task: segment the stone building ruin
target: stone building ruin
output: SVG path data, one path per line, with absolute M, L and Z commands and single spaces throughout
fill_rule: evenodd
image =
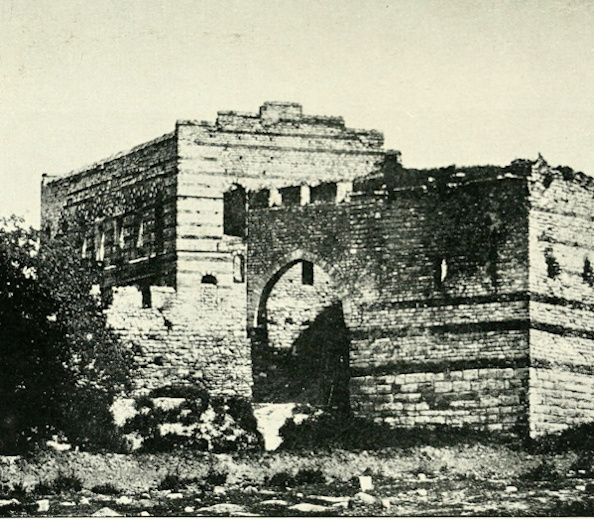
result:
M 505 167 L 489 166 L 416 170 L 403 168 L 398 151 L 384 150 L 381 132 L 349 129 L 340 117 L 306 116 L 296 103 L 265 103 L 257 113 L 220 112 L 215 122 L 178 120 L 173 132 L 84 169 L 56 179 L 45 175 L 42 182 L 42 230 L 46 236 L 69 234 L 83 255 L 103 265 L 101 292 L 110 323 L 135 350 L 137 394 L 162 386 L 203 384 L 213 393 L 245 396 L 261 402 L 306 402 L 322 406 L 349 406 L 356 415 L 403 427 L 447 424 L 535 436 L 594 419 L 594 179 L 565 167 L 551 168 L 544 160 L 516 161 Z

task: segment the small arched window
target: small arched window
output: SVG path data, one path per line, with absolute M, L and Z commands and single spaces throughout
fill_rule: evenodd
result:
M 217 285 L 217 278 L 214 276 L 210 274 L 207 274 L 202 277 L 201 283 L 204 284 Z

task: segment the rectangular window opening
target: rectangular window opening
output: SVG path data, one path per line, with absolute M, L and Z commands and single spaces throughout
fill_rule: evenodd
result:
M 142 308 L 151 308 L 152 306 L 152 298 L 151 293 L 150 286 L 145 286 L 141 288 L 142 298 Z
M 300 205 L 301 197 L 301 186 L 294 186 L 278 189 L 281 195 L 282 201 L 282 205 L 289 206 L 296 206 Z
M 314 264 L 308 261 L 302 261 L 302 284 L 312 286 L 314 283 Z
M 319 185 L 311 188 L 310 195 L 310 199 L 311 203 L 335 203 L 337 195 L 337 187 L 336 183 L 323 183 Z

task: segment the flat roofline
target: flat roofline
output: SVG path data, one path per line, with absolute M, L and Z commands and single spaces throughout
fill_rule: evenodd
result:
M 82 176 L 86 173 L 101 167 L 109 163 L 131 154 L 142 150 L 148 147 L 165 141 L 169 139 L 174 138 L 176 134 L 176 129 L 174 131 L 164 134 L 156 138 L 138 145 L 137 145 L 130 149 L 118 152 L 106 158 L 68 172 L 63 174 L 55 175 L 43 174 L 41 178 L 50 179 L 44 185 L 61 182 L 59 181 L 69 180 L 78 176 Z

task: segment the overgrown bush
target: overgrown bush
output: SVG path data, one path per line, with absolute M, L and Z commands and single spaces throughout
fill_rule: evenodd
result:
M 110 483 L 105 483 L 103 484 L 96 485 L 91 488 L 91 491 L 97 494 L 108 495 L 117 495 L 121 494 L 121 490 L 112 484 Z
M 574 473 L 581 476 L 586 477 L 594 477 L 594 452 L 588 451 L 580 454 L 578 458 L 570 465 L 569 470 Z
M 308 420 L 298 423 L 291 419 L 282 426 L 279 432 L 284 441 L 278 449 L 285 450 L 331 448 L 339 448 L 349 450 L 365 449 L 370 450 L 398 447 L 404 448 L 427 445 L 438 447 L 460 444 L 493 442 L 501 443 L 505 438 L 483 431 L 479 431 L 468 428 L 459 428 L 443 426 L 436 428 L 418 428 L 412 429 L 394 428 L 386 424 L 378 424 L 366 418 L 355 417 L 349 414 L 329 411 L 314 416 Z
M 221 453 L 228 452 L 261 450 L 263 445 L 261 434 L 257 430 L 257 425 L 250 402 L 246 399 L 238 397 L 212 396 L 204 389 L 188 387 L 166 387 L 154 391 L 148 396 L 136 399 L 137 414 L 125 423 L 122 429 L 123 434 L 134 435 L 142 439 L 141 452 L 166 452 L 183 449 Z M 179 404 L 173 407 L 156 406 L 156 398 L 176 398 L 183 399 Z
M 321 484 L 325 484 L 326 480 L 322 471 L 318 469 L 303 468 L 296 472 L 286 471 L 277 472 L 266 481 L 269 486 L 280 488 L 292 488 L 304 485 Z
M 131 357 L 120 344 L 116 335 L 108 326 L 98 301 L 90 294 L 92 285 L 97 282 L 97 269 L 83 262 L 75 245 L 62 238 L 38 241 L 39 233 L 32 229 L 25 229 L 18 218 L 0 219 L 0 359 L 0 454 L 20 454 L 28 452 L 56 435 L 65 435 L 71 443 L 87 448 L 113 448 L 114 428 L 105 418 L 115 394 L 129 387 L 128 369 Z
M 228 477 L 228 473 L 217 469 L 211 468 L 205 477 L 204 482 L 209 486 L 220 486 L 224 485 L 227 481 Z
M 196 478 L 183 478 L 179 476 L 180 475 L 175 473 L 171 473 L 166 475 L 156 488 L 159 490 L 178 490 L 196 482 Z
M 583 453 L 594 452 L 594 423 L 587 423 L 570 427 L 558 433 L 552 433 L 533 440 L 529 445 L 532 451 L 539 453 L 561 453 L 570 451 L 585 452 Z
M 543 460 L 540 464 L 525 472 L 520 477 L 520 481 L 558 481 L 561 477 L 561 475 L 553 462 L 545 460 Z
M 60 472 L 55 479 L 48 482 L 41 482 L 36 485 L 34 489 L 34 493 L 39 495 L 58 494 L 65 492 L 75 491 L 76 492 L 80 491 L 83 487 L 81 479 L 73 474 L 67 474 Z

